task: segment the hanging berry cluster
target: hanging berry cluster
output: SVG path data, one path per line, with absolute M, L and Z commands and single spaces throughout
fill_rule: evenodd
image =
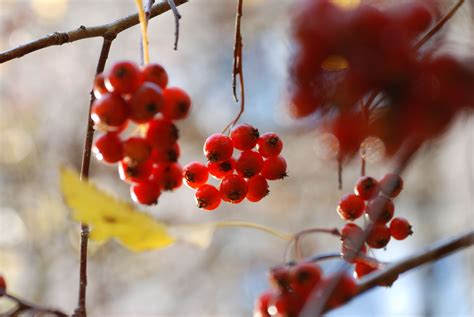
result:
M 334 289 L 326 302 L 324 309 L 329 309 L 337 307 L 341 305 L 353 297 L 356 292 L 356 285 L 354 279 L 344 273 L 342 276 L 331 275 L 324 277 L 322 270 L 317 264 L 309 263 L 300 263 L 292 267 L 282 266 L 274 268 L 270 271 L 269 278 L 272 289 L 263 293 L 257 300 L 254 312 L 254 317 L 263 317 L 280 316 L 295 317 L 299 315 L 310 295 L 315 299 L 323 296 L 324 290 L 332 283 L 335 278 L 339 279 Z
M 474 108 L 474 69 L 471 58 L 463 60 L 450 55 L 437 53 L 434 45 L 421 51 L 417 49 L 426 42 L 420 40 L 420 35 L 426 32 L 433 23 L 437 10 L 431 1 L 416 0 L 395 2 L 380 9 L 372 4 L 362 4 L 352 9 L 342 9 L 329 0 L 308 0 L 302 2 L 301 11 L 294 19 L 294 37 L 298 49 L 291 66 L 292 76 L 292 111 L 296 117 L 305 117 L 317 111 L 332 114 L 327 117 L 326 131 L 333 134 L 339 141 L 339 153 L 341 157 L 354 155 L 365 138 L 372 136 L 379 138 L 384 142 L 388 155 L 394 154 L 407 139 L 417 145 L 444 132 L 456 114 L 466 107 Z
M 191 101 L 186 92 L 179 88 L 167 87 L 168 81 L 168 75 L 164 68 L 157 64 L 148 64 L 142 68 L 131 62 L 123 61 L 115 63 L 107 74 L 99 74 L 95 80 L 94 94 L 97 98 L 93 104 L 91 112 L 91 117 L 97 129 L 105 133 L 95 141 L 93 151 L 98 159 L 107 163 L 118 163 L 118 169 L 120 178 L 131 185 L 131 195 L 133 200 L 138 203 L 148 205 L 156 204 L 163 189 L 170 191 L 182 186 L 182 167 L 177 161 L 180 154 L 180 149 L 178 143 L 178 129 L 173 121 L 186 118 L 191 106 Z M 121 135 L 130 122 L 139 126 L 126 137 Z
M 197 162 L 192 162 L 184 167 L 184 180 L 189 187 L 196 189 L 195 198 L 198 207 L 207 210 L 214 210 L 219 206 L 222 200 L 229 203 L 241 203 L 245 198 L 252 202 L 257 202 L 264 198 L 269 192 L 268 180 L 278 180 L 287 176 L 287 164 L 285 160 L 280 154 L 284 145 L 276 133 L 267 133 L 260 135 L 258 130 L 249 124 L 240 124 L 231 130 L 230 137 L 223 134 L 213 134 L 206 139 L 203 150 L 207 161 L 207 165 Z M 220 181 L 219 189 L 208 183 L 209 174 Z M 240 151 L 238 158 L 233 158 L 234 148 Z

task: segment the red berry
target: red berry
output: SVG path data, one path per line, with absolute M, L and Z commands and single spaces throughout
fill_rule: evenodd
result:
M 113 132 L 109 132 L 96 140 L 93 149 L 92 149 L 97 159 L 109 163 L 115 163 L 119 161 L 123 158 L 123 153 L 122 142 L 118 134 Z
M 393 198 L 397 197 L 403 188 L 403 180 L 399 175 L 395 174 L 386 174 L 380 181 L 379 183 L 381 188 L 381 192 L 389 197 Z
M 142 72 L 143 80 L 146 82 L 151 82 L 159 86 L 163 89 L 165 89 L 168 83 L 168 75 L 166 71 L 161 65 L 157 64 L 148 64 L 143 68 Z
M 356 293 L 357 288 L 354 279 L 345 273 L 341 276 L 337 275 L 333 275 L 324 280 L 324 282 L 319 284 L 318 290 L 322 290 L 318 293 L 323 295 L 329 285 L 333 284 L 333 279 L 339 279 L 336 285 L 333 289 L 326 304 L 325 308 L 334 308 L 339 306 L 351 299 Z
M 157 203 L 158 199 L 161 194 L 161 190 L 159 186 L 156 182 L 150 181 L 146 181 L 144 182 L 131 185 L 130 191 L 132 199 L 137 203 L 145 205 L 153 205 Z
M 6 290 L 7 286 L 6 287 L 6 282 L 3 276 L 1 274 L 0 277 L 0 298 Z
M 187 186 L 196 189 L 206 183 L 208 179 L 209 173 L 207 168 L 204 164 L 197 162 L 193 162 L 186 165 L 183 169 L 183 177 Z
M 151 147 L 147 140 L 141 137 L 131 137 L 123 142 L 123 151 L 124 157 L 130 162 L 135 163 L 141 163 L 145 161 L 150 157 L 151 151 Z
M 257 300 L 254 310 L 254 317 L 271 317 L 271 316 L 268 312 L 268 310 L 270 303 L 274 301 L 275 294 L 271 291 L 267 291 L 260 295 L 260 296 Z
M 94 101 L 91 111 L 91 117 L 95 124 L 100 128 L 109 131 L 116 131 L 124 124 L 125 124 L 129 116 L 129 109 L 128 105 L 121 97 L 114 94 L 107 93 L 100 98 Z
M 352 221 L 360 217 L 364 212 L 365 208 L 365 204 L 363 199 L 353 194 L 348 194 L 343 196 L 338 204 L 337 211 L 343 220 L 348 220 Z
M 162 111 L 163 116 L 168 119 L 173 120 L 178 120 L 186 118 L 189 112 L 191 105 L 191 100 L 187 93 L 183 89 L 172 87 L 174 88 L 167 88 L 163 90 L 164 104 Z
M 374 199 L 370 200 L 367 204 L 366 211 L 369 218 L 372 222 L 386 223 L 391 220 L 394 214 L 394 204 L 392 200 L 383 196 L 379 196 Z
M 153 170 L 152 163 L 150 160 L 138 164 L 130 163 L 125 160 L 121 160 L 118 165 L 119 176 L 121 180 L 130 183 L 141 183 L 147 181 Z
M 152 150 L 150 158 L 153 162 L 154 163 L 158 164 L 163 163 L 172 163 L 177 162 L 178 159 L 180 155 L 180 149 L 178 144 L 177 142 L 168 148 L 161 149 L 154 149 Z
M 345 242 L 351 241 L 353 243 L 359 243 L 363 236 L 363 230 L 357 224 L 353 223 L 347 223 L 341 230 L 341 240 Z
M 367 243 L 371 248 L 375 248 L 377 249 L 386 247 L 390 240 L 390 232 L 388 228 L 383 224 L 377 223 L 375 223 L 367 239 Z
M 313 289 L 321 280 L 322 276 L 322 272 L 319 266 L 315 264 L 309 263 L 300 263 L 293 267 L 291 271 L 291 287 L 294 292 L 300 296 L 305 298 L 310 294 Z
M 249 178 L 258 174 L 259 174 L 263 167 L 263 159 L 261 155 L 257 152 L 249 150 L 250 151 L 243 151 L 240 155 L 236 162 L 235 167 L 238 174 L 246 178 Z
M 146 134 L 146 138 L 151 145 L 155 148 L 160 150 L 164 150 L 168 149 L 175 144 L 179 137 L 179 133 L 177 128 L 170 120 L 164 119 L 154 119 L 150 121 Z
M 261 175 L 265 177 L 268 180 L 275 180 L 282 179 L 287 176 L 287 164 L 285 159 L 281 156 L 275 156 L 269 158 L 264 161 L 263 167 L 261 171 Z
M 222 162 L 229 160 L 232 156 L 233 151 L 233 147 L 232 142 L 230 138 L 222 134 L 213 134 L 206 139 L 203 150 L 204 150 L 204 154 L 209 162 L 214 163 Z
M 242 151 L 250 150 L 254 148 L 257 143 L 259 136 L 259 130 L 250 125 L 246 124 L 241 124 L 232 129 L 231 134 L 232 143 L 235 148 Z
M 259 139 L 258 138 L 257 148 L 259 152 L 263 157 L 267 158 L 275 156 L 277 156 L 281 153 L 283 146 L 283 144 L 281 140 L 277 134 L 273 133 L 266 133 L 262 135 L 261 135 Z
M 144 82 L 135 92 L 132 96 L 130 100 L 130 119 L 135 122 L 140 124 L 145 123 L 152 119 L 158 112 L 162 110 L 164 102 L 163 94 L 161 88 L 157 85 L 153 83 L 149 82 Z
M 208 166 L 209 172 L 212 176 L 218 179 L 221 179 L 228 175 L 232 175 L 234 171 L 235 161 L 232 157 L 231 159 L 222 162 L 216 163 L 209 162 L 207 166 Z
M 152 179 L 158 183 L 163 189 L 167 191 L 171 191 L 178 188 L 182 185 L 182 179 L 183 171 L 181 165 L 178 163 L 166 163 L 164 164 L 159 164 L 153 171 L 152 175 Z
M 269 271 L 269 275 L 268 278 L 270 283 L 273 287 L 278 289 L 281 293 L 289 292 L 291 289 L 291 276 L 290 271 L 287 267 L 283 266 L 278 266 L 273 268 Z
M 367 275 L 376 270 L 377 270 L 377 266 L 371 265 L 360 261 L 355 263 L 354 272 L 354 278 L 359 279 L 366 275 Z
M 409 236 L 409 235 L 413 234 L 412 227 L 408 221 L 404 218 L 398 217 L 392 220 L 390 224 L 390 233 L 393 238 L 397 240 L 403 240 Z
M 243 177 L 233 174 L 235 175 L 229 175 L 223 178 L 221 182 L 219 190 L 221 194 L 222 200 L 231 203 L 240 203 L 246 196 L 248 189 L 247 183 Z
M 220 205 L 221 201 L 221 196 L 219 190 L 214 186 L 207 184 L 203 184 L 205 185 L 200 186 L 195 193 L 195 200 L 198 208 L 201 208 L 207 210 L 214 210 Z
M 354 189 L 354 193 L 358 196 L 362 198 L 364 200 L 368 200 L 378 195 L 380 188 L 378 182 L 378 181 L 371 177 L 367 176 L 359 178 L 359 179 L 356 184 Z
M 293 293 L 282 293 L 276 295 L 270 303 L 268 310 L 271 316 L 288 316 L 286 317 L 298 316 L 298 315 L 304 304 L 303 298 Z
M 121 62 L 118 62 L 114 64 L 106 80 L 106 85 L 108 90 L 112 91 L 117 94 L 128 94 L 132 93 L 137 89 L 138 89 L 142 81 L 141 73 L 137 65 L 132 62 L 125 61 Z
M 267 181 L 263 176 L 259 175 L 256 175 L 248 179 L 247 185 L 248 183 L 248 191 L 246 196 L 247 200 L 251 201 L 252 202 L 257 202 L 259 201 L 269 194 L 269 186 Z
M 103 74 L 104 73 L 102 73 L 95 76 L 94 83 L 93 91 L 95 98 L 97 98 L 98 99 L 102 97 L 102 95 L 106 94 L 108 91 L 105 85 L 105 78 Z

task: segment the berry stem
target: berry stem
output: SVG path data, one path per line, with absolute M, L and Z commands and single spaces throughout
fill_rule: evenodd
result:
M 87 315 L 86 310 L 86 299 L 87 277 L 87 254 L 88 244 L 89 228 L 87 224 L 81 223 L 80 254 L 80 261 L 78 306 L 73 316 L 85 317 Z M 93 88 L 90 93 L 91 97 L 89 108 L 88 121 L 83 153 L 80 176 L 81 181 L 87 181 L 89 176 L 91 152 L 93 142 L 94 130 L 94 124 L 91 118 L 91 113 L 92 105 L 95 99 Z M 110 50 L 112 44 L 113 38 L 104 38 L 101 51 L 97 65 L 96 74 L 103 73 L 105 66 Z
M 140 24 L 142 39 L 141 41 L 142 45 L 141 44 L 142 49 L 143 61 L 145 65 L 149 63 L 149 48 L 148 44 L 147 27 L 147 20 L 143 6 L 143 4 L 142 0 L 135 0 L 135 3 L 137 7 Z
M 287 233 L 282 232 L 266 226 L 253 223 L 246 222 L 240 221 L 223 221 L 219 222 L 216 222 L 212 224 L 215 228 L 233 227 L 246 228 L 250 228 L 262 231 L 270 234 L 280 239 L 287 241 L 291 241 L 293 238 L 293 236 Z
M 167 2 L 171 9 L 173 13 L 175 22 L 175 35 L 174 50 L 177 50 L 178 48 L 179 34 L 180 22 L 181 16 L 178 10 L 174 0 L 167 0 Z
M 324 233 L 333 235 L 337 237 L 341 237 L 341 235 L 338 229 L 336 228 L 332 229 L 322 228 L 310 228 L 301 231 L 295 234 L 289 244 L 293 243 L 294 241 L 294 247 L 295 257 L 296 259 L 300 259 L 302 258 L 301 241 L 303 237 L 309 234 L 316 233 Z M 286 253 L 285 251 L 285 255 L 286 257 Z
M 3 316 L 19 316 L 26 311 L 30 311 L 34 312 L 39 315 L 57 316 L 62 317 L 68 316 L 59 310 L 42 307 L 35 304 L 31 303 L 12 295 L 7 293 L 2 293 L 2 296 L 11 300 L 17 304 L 14 308 L 2 315 Z

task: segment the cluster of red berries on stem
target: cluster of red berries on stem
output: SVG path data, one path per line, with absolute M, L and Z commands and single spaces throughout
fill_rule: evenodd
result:
M 301 262 L 292 267 L 285 266 L 281 266 L 271 269 L 269 277 L 272 289 L 263 293 L 257 300 L 254 311 L 254 317 L 269 317 L 273 316 L 286 317 L 297 317 L 300 313 L 309 297 L 316 299 L 323 296 L 325 291 L 329 285 L 333 283 L 333 279 L 339 279 L 334 289 L 327 300 L 324 309 L 331 309 L 339 306 L 352 298 L 356 292 L 356 284 L 353 278 L 345 274 L 341 276 L 335 275 L 324 276 L 320 267 L 315 263 Z
M 135 202 L 146 205 L 156 204 L 163 190 L 170 191 L 182 186 L 182 168 L 178 161 L 180 150 L 178 143 L 179 132 L 173 121 L 187 118 L 191 105 L 191 99 L 184 90 L 176 87 L 168 87 L 168 74 L 160 64 L 148 64 L 140 68 L 134 62 L 122 61 L 114 64 L 108 73 L 96 75 L 94 93 L 96 99 L 92 105 L 91 116 L 96 128 L 104 133 L 95 142 L 93 150 L 97 158 L 102 161 L 110 164 L 117 163 L 120 178 L 131 185 L 131 196 Z M 126 138 L 121 135 L 131 122 L 138 126 Z
M 239 203 L 246 199 L 252 202 L 258 202 L 269 194 L 268 180 L 278 180 L 287 176 L 287 162 L 280 154 L 284 145 L 276 133 L 266 133 L 261 136 L 257 128 L 247 124 L 240 124 L 231 130 L 230 137 L 223 134 L 213 134 L 206 139 L 203 150 L 207 161 L 207 165 L 197 162 L 193 162 L 185 166 L 183 177 L 187 185 L 191 188 L 196 189 L 195 196 L 197 207 L 207 210 L 214 210 L 219 206 L 222 200 L 229 203 Z M 210 175 L 221 181 L 219 188 L 207 183 Z M 238 157 L 233 158 L 234 148 L 240 151 Z
M 341 229 L 342 250 L 342 254 L 345 259 L 349 260 L 355 264 L 355 275 L 359 278 L 377 269 L 379 265 L 358 260 L 358 256 L 364 256 L 367 252 L 367 247 L 376 249 L 385 248 L 388 244 L 392 237 L 397 240 L 403 240 L 413 233 L 412 228 L 408 221 L 404 218 L 399 217 L 394 218 L 395 207 L 392 199 L 398 196 L 403 188 L 403 180 L 398 174 L 386 174 L 380 181 L 368 176 L 361 177 L 357 182 L 354 189 L 355 194 L 348 194 L 342 197 L 337 208 L 338 213 L 342 219 L 349 222 Z M 352 222 L 364 215 L 369 220 L 368 230 L 369 233 L 364 243 L 364 230 L 356 224 Z

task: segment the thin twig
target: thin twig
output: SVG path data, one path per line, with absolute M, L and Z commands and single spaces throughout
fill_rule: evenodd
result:
M 80 255 L 80 274 L 79 285 L 78 306 L 73 316 L 86 316 L 86 299 L 87 277 L 87 252 L 88 246 L 89 228 L 87 224 L 81 223 Z M 91 97 L 89 107 L 87 130 L 84 144 L 83 155 L 81 167 L 80 179 L 86 182 L 89 176 L 91 152 L 94 133 L 94 124 L 91 118 L 91 111 L 92 105 L 95 99 L 95 96 L 92 88 L 90 95 Z M 102 73 L 105 68 L 106 61 L 108 57 L 113 39 L 104 38 L 104 39 L 96 70 L 96 74 Z
M 181 16 L 179 12 L 175 3 L 175 0 L 167 0 L 167 2 L 171 9 L 173 13 L 175 22 L 175 35 L 174 50 L 177 50 L 178 48 L 179 34 L 180 22 Z
M 114 38 L 123 31 L 138 24 L 139 22 L 138 14 L 133 14 L 110 23 L 102 25 L 89 27 L 81 26 L 77 29 L 66 32 L 55 32 L 43 37 L 28 43 L 0 53 L 0 64 L 15 58 L 19 58 L 30 53 L 47 47 L 69 43 L 84 39 L 97 37 Z M 172 8 L 166 3 L 158 3 L 152 7 L 150 14 L 150 18 L 152 18 L 166 12 Z M 176 7 L 187 2 L 186 0 L 175 0 Z
M 59 310 L 43 307 L 26 301 L 8 293 L 2 293 L 2 296 L 11 300 L 15 302 L 18 305 L 6 313 L 0 313 L 0 317 L 7 316 L 20 316 L 23 312 L 28 311 L 35 312 L 42 315 L 43 314 L 50 316 L 66 317 L 67 315 Z
M 294 240 L 294 247 L 295 257 L 297 260 L 302 258 L 301 243 L 301 239 L 305 236 L 309 234 L 316 233 L 324 233 L 333 235 L 338 237 L 342 237 L 338 229 L 336 228 L 332 229 L 322 228 L 310 228 L 301 231 L 295 234 L 292 240 L 293 242 Z

